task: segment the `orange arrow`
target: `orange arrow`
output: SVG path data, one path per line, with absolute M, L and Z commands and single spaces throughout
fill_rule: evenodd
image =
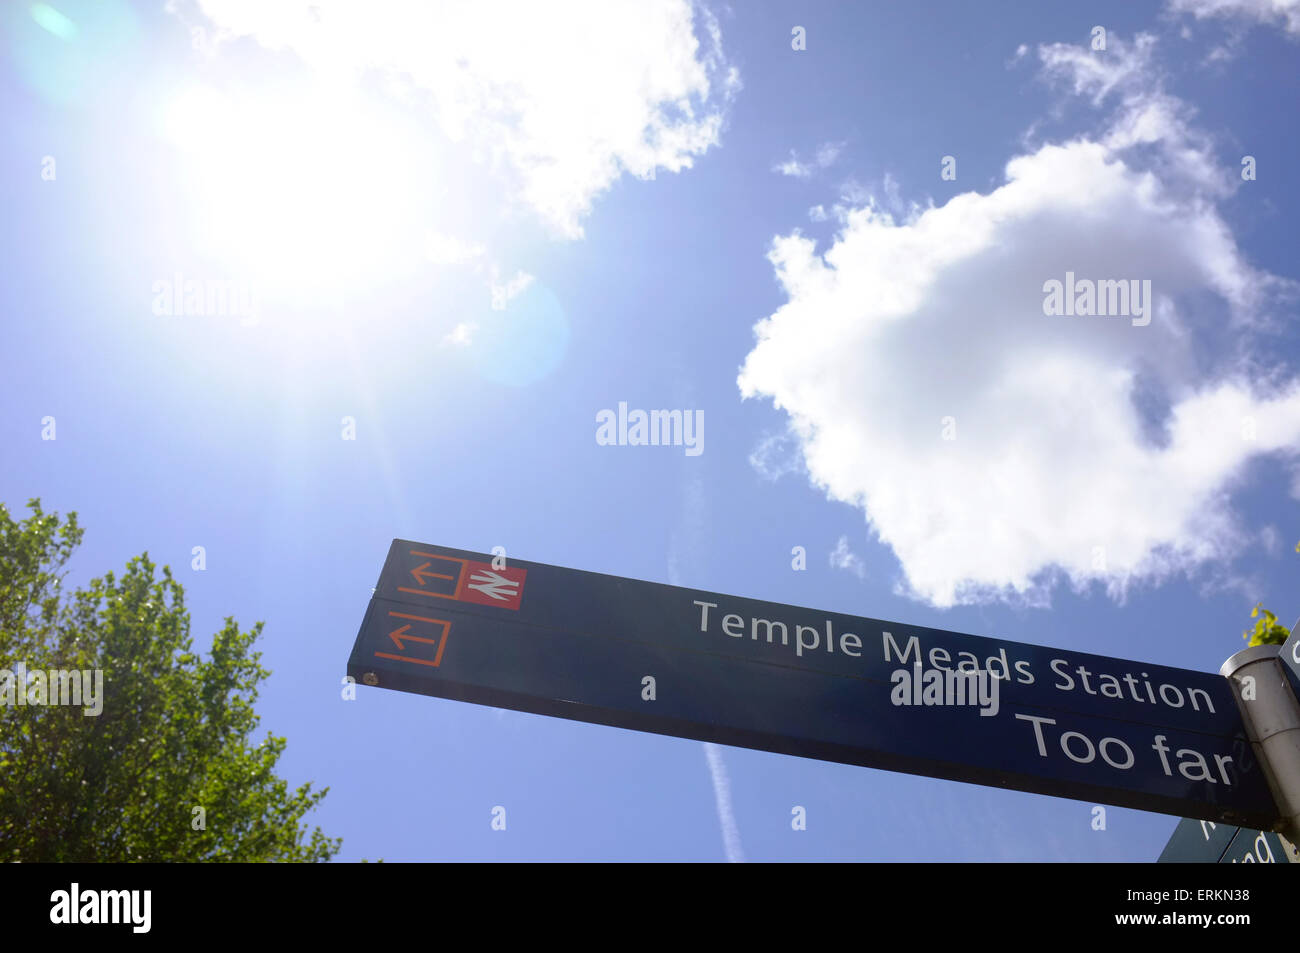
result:
M 425 642 L 431 644 L 437 644 L 439 640 L 406 634 L 410 628 L 410 624 L 406 624 L 397 630 L 389 633 L 389 638 L 393 640 L 400 652 L 405 650 L 402 640 Z
M 427 561 L 415 569 L 410 570 L 418 585 L 422 586 L 426 585 L 426 578 L 441 578 L 450 580 L 454 577 L 448 575 L 436 573 L 429 570 L 432 563 Z

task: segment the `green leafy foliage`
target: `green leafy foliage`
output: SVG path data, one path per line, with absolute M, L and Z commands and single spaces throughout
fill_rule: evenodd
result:
M 182 588 L 164 565 L 159 578 L 147 553 L 130 560 L 120 578 L 109 572 L 73 593 L 63 593 L 61 570 L 83 537 L 74 512 L 63 522 L 32 499 L 28 518 L 19 522 L 0 503 L 0 669 L 25 663 L 27 670 L 103 670 L 103 709 L 97 717 L 71 705 L 0 706 L 0 861 L 326 861 L 342 844 L 301 822 L 328 792 L 305 784 L 293 791 L 273 772 L 286 740 L 269 734 L 258 743 L 251 738 L 260 721 L 254 710 L 258 684 L 269 675 L 253 648 L 263 624 L 244 631 L 228 616 L 206 659 L 193 652 Z
M 1272 612 L 1262 609 L 1262 602 L 1256 604 L 1251 613 L 1251 617 L 1257 620 L 1253 628 L 1243 632 L 1243 638 L 1248 640 L 1248 647 L 1269 644 L 1283 645 L 1289 636 L 1290 632 L 1288 628 L 1277 623 L 1277 617 Z M 1300 553 L 1300 541 L 1295 546 L 1295 552 Z
M 1252 609 L 1251 616 L 1257 620 L 1253 628 L 1243 632 L 1243 638 L 1247 639 L 1249 647 L 1268 644 L 1282 645 L 1289 636 L 1288 628 L 1277 623 L 1277 618 L 1274 613 L 1261 608 L 1263 603 L 1259 603 Z

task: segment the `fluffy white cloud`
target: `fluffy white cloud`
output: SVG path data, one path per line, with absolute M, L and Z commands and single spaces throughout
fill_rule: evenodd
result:
M 1168 7 L 1173 12 L 1191 14 L 1198 19 L 1213 18 L 1228 18 L 1280 26 L 1293 36 L 1300 36 L 1300 0 L 1170 0 Z
M 522 0 L 369 0 L 363 4 L 347 0 L 199 0 L 199 7 L 220 38 L 251 36 L 267 49 L 292 51 L 326 82 L 354 83 L 374 75 L 426 102 L 432 118 L 451 141 L 465 143 L 507 180 L 509 192 L 564 237 L 579 237 L 593 199 L 624 173 L 649 179 L 659 170 L 680 172 L 718 141 L 726 99 L 739 87 L 738 73 L 725 63 L 717 22 L 701 10 L 703 37 L 697 36 L 694 10 L 688 0 L 570 0 L 548 3 Z
M 1266 392 L 1246 382 L 1261 377 L 1245 343 L 1264 319 L 1281 281 L 1250 268 L 1212 202 L 1226 180 L 1179 102 L 1163 93 L 1147 68 L 1150 40 L 1113 43 L 1103 66 L 1055 46 L 1039 49 L 1047 76 L 1100 103 L 1112 95 L 1119 103 L 1112 122 L 1095 137 L 1041 144 L 1007 163 L 1005 185 L 895 217 L 887 195 L 846 212 L 840 233 L 824 253 L 798 231 L 774 239 L 768 255 L 789 301 L 755 327 L 757 340 L 737 379 L 744 397 L 767 397 L 789 414 L 812 479 L 832 498 L 860 506 L 870 526 L 902 563 L 904 590 L 938 605 L 998 599 L 1043 603 L 1062 574 L 1078 587 L 1097 580 L 1118 598 L 1133 581 L 1156 580 L 1232 553 L 1242 538 L 1226 500 L 1250 461 L 1262 454 L 1280 454 L 1294 464 L 1300 443 L 1300 385 L 1280 379 Z M 1083 279 L 1150 279 L 1155 311 L 1146 327 L 1127 317 L 1044 315 L 1044 284 L 1069 272 Z
M 1139 34 L 1130 45 L 1118 40 L 1107 55 L 1099 56 L 1086 47 L 1063 43 L 1041 45 L 1038 52 L 1045 78 L 1069 88 L 1077 95 L 1088 97 L 1094 106 L 1100 106 L 1109 96 L 1119 103 L 1100 139 L 1113 152 L 1149 145 L 1161 148 L 1161 178 L 1167 182 L 1220 196 L 1229 193 L 1231 180 L 1214 164 L 1212 139 L 1193 124 L 1193 109 L 1161 88 L 1153 61 L 1156 39 L 1152 34 Z
M 1152 59 L 1157 38 L 1152 35 L 1143 33 L 1136 36 L 1131 45 L 1120 42 L 1113 43 L 1108 55 L 1100 56 L 1088 47 L 1066 43 L 1046 44 L 1039 47 L 1039 57 L 1043 65 L 1044 74 L 1049 80 L 1071 86 L 1073 94 L 1090 97 L 1093 105 L 1100 105 L 1109 94 L 1121 87 L 1137 88 L 1146 96 L 1151 88 Z

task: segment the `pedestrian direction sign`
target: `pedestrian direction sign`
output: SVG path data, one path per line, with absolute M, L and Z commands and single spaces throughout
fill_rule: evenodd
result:
M 1254 760 L 1229 684 L 1221 676 L 546 565 L 394 539 L 349 659 L 348 674 L 363 684 L 649 732 L 1160 812 L 1259 829 L 1271 828 L 1279 819 L 1262 770 Z
M 1236 835 L 1241 829 L 1233 825 L 1185 818 L 1178 824 L 1158 859 L 1162 863 L 1217 863 L 1221 859 Z

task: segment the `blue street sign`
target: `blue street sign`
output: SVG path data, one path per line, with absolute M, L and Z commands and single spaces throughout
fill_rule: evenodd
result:
M 1278 834 L 1206 821 L 1182 819 L 1158 859 L 1162 863 L 1300 863 L 1300 856 L 1294 845 Z
M 1241 828 L 1233 825 L 1184 818 L 1178 825 L 1158 859 L 1162 863 L 1218 863 Z
M 1293 691 L 1300 695 L 1300 624 L 1299 622 L 1281 648 L 1279 656 L 1289 677 Z
M 1238 831 L 1220 859 L 1219 863 L 1290 863 L 1296 860 L 1294 848 L 1276 833 L 1247 829 L 1243 829 Z
M 828 612 L 491 556 L 395 539 L 349 660 L 348 674 L 365 684 L 675 736 L 1264 828 L 1278 820 L 1264 777 L 1253 760 L 1229 685 L 1215 675 Z

